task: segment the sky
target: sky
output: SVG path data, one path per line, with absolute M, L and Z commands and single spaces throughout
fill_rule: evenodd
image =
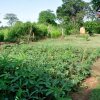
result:
M 58 6 L 61 6 L 62 2 L 62 0 L 0 0 L 0 21 L 2 21 L 2 24 L 5 25 L 7 21 L 3 20 L 3 19 L 5 15 L 6 14 L 8 13 L 12 13 L 16 14 L 20 21 L 27 22 L 25 21 L 37 22 L 39 13 L 44 10 L 50 9 L 54 11 L 55 13 Z M 84 0 L 88 2 L 89 1 L 91 0 Z

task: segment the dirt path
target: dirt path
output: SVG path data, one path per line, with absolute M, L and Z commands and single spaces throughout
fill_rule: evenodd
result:
M 92 90 L 96 88 L 96 86 L 100 83 L 98 81 L 98 77 L 100 77 L 100 59 L 98 59 L 93 65 L 92 70 L 91 69 L 92 76 L 89 78 L 88 78 L 85 80 L 84 81 L 82 84 L 84 87 L 84 88 L 76 93 L 73 93 L 72 96 L 72 100 L 89 100 L 89 96 Z

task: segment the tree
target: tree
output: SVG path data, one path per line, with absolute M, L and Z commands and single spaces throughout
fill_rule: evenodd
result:
M 56 24 L 55 19 L 56 21 L 56 17 L 54 13 L 52 12 L 54 11 L 48 10 L 44 11 L 42 11 L 40 12 L 38 21 L 39 23 L 50 24 Z
M 62 0 L 63 2 L 62 6 L 58 7 L 57 12 L 56 10 L 57 14 L 57 18 L 62 21 L 65 22 L 69 21 L 73 21 L 73 23 L 79 22 L 83 21 L 84 16 L 85 16 L 88 5 L 87 3 L 81 0 Z
M 95 10 L 99 10 L 100 8 L 100 0 L 92 0 L 93 7 Z
M 18 19 L 16 15 L 12 13 L 9 13 L 5 15 L 4 19 L 7 20 L 8 20 L 8 24 L 12 26 L 17 20 L 18 22 Z
M 0 20 L 0 25 L 2 23 Z

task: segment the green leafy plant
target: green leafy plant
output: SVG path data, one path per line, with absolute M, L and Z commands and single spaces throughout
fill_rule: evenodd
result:
M 52 38 L 56 38 L 60 36 L 61 36 L 61 29 L 60 31 L 59 27 L 55 26 L 49 26 L 49 29 L 48 36 Z
M 100 32 L 100 23 L 96 21 L 88 21 L 84 23 L 84 25 L 86 29 L 87 32 L 91 35 L 93 35 L 95 33 L 99 34 Z
M 4 34 L 0 32 L 0 42 L 3 42 L 4 40 Z
M 69 93 L 74 90 L 77 85 L 85 78 L 89 75 L 90 75 L 90 67 L 93 62 L 96 58 L 100 56 L 100 49 L 97 50 L 91 49 L 75 48 L 76 47 L 62 45 L 58 46 L 46 45 L 41 44 L 29 45 L 21 44 L 19 45 L 11 46 L 5 45 L 2 49 L 0 53 L 0 98 L 1 100 L 5 99 L 16 100 L 43 100 L 71 100 L 71 98 L 69 98 Z

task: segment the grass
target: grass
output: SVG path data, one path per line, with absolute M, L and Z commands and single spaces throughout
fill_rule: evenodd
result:
M 100 83 L 96 88 L 91 91 L 89 98 L 89 100 L 100 100 Z
M 98 78 L 98 83 L 95 89 L 92 90 L 89 96 L 89 100 L 100 100 L 100 76 L 98 76 L 97 80 Z
M 68 45 L 82 47 L 92 48 L 96 48 L 100 47 L 100 35 L 97 34 L 88 38 L 90 39 L 87 41 L 83 36 L 73 35 L 67 36 L 63 38 L 58 38 L 60 39 L 56 38 L 58 39 L 48 39 L 41 41 L 38 42 L 38 44 L 49 45 L 60 45 L 58 46 L 63 45 Z

